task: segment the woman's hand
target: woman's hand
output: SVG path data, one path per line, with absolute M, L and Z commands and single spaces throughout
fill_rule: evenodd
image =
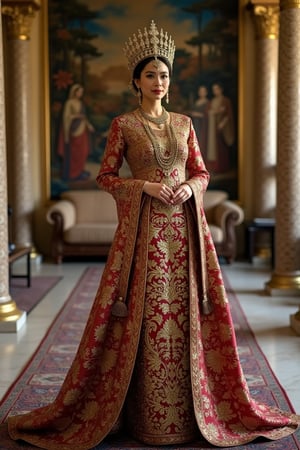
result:
M 145 182 L 144 187 L 144 192 L 149 195 L 156 198 L 162 202 L 167 205 L 177 205 L 183 203 L 189 199 L 192 195 L 192 190 L 188 184 L 183 184 L 177 189 L 175 193 L 173 192 L 171 188 L 166 185 L 162 183 L 157 183 Z
M 168 205 L 173 204 L 173 192 L 171 188 L 166 185 L 162 183 L 157 183 L 145 182 L 143 190 L 145 193 L 161 201 L 165 204 Z
M 192 195 L 192 190 L 190 186 L 188 184 L 184 183 L 185 184 L 180 185 L 178 189 L 173 194 L 172 204 L 175 205 L 181 204 L 188 200 Z

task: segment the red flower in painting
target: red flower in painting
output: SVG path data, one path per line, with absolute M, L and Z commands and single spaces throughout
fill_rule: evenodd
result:
M 57 37 L 62 40 L 66 41 L 71 39 L 71 35 L 69 31 L 66 29 L 59 29 L 57 32 Z
M 58 101 L 54 102 L 53 101 L 52 107 L 52 111 L 55 113 L 59 113 L 61 111 L 62 107 L 62 103 L 60 102 L 56 102 Z
M 55 84 L 58 90 L 65 89 L 72 84 L 73 84 L 73 78 L 72 73 L 60 70 L 59 69 L 58 73 L 53 75 L 54 81 L 55 79 Z

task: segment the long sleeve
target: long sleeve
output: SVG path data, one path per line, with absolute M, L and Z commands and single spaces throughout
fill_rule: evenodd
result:
M 115 199 L 120 199 L 122 196 L 125 200 L 129 196 L 132 189 L 135 185 L 143 186 L 144 182 L 143 180 L 137 180 L 130 178 L 119 177 L 119 171 L 122 165 L 127 146 L 125 138 L 121 128 L 122 118 L 115 118 L 112 122 L 109 132 L 106 146 L 101 166 L 98 174 L 96 178 L 99 187 L 111 193 Z
M 189 151 L 188 155 L 187 166 L 188 176 L 189 178 L 187 182 L 196 189 L 201 192 L 205 192 L 207 188 L 210 178 L 209 172 L 207 170 L 204 163 L 195 131 L 191 120 L 190 122 L 190 131 L 188 141 L 188 147 Z

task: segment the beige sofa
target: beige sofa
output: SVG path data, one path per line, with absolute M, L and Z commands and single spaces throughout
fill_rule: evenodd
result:
M 64 257 L 79 256 L 107 256 L 118 222 L 116 207 L 113 197 L 105 191 L 96 189 L 83 191 L 68 191 L 62 194 L 60 199 L 51 205 L 47 212 L 47 220 L 52 226 L 51 254 L 57 264 L 62 263 Z M 222 191 L 206 191 L 204 198 L 204 208 L 218 256 L 224 258 L 229 264 L 236 258 L 236 226 L 242 223 L 244 217 L 243 210 L 236 204 L 228 199 L 227 193 Z

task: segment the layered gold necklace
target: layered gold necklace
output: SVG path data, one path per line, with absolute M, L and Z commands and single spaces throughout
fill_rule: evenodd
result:
M 143 119 L 143 124 L 146 132 L 151 142 L 154 152 L 155 157 L 158 164 L 163 171 L 164 175 L 169 176 L 174 168 L 174 164 L 177 159 L 178 155 L 178 143 L 172 123 L 168 123 L 169 114 L 163 107 L 163 112 L 161 116 L 157 118 L 153 117 L 148 114 L 141 108 L 139 108 L 140 113 Z M 160 128 L 162 128 L 164 124 L 165 126 L 167 137 L 167 142 L 166 146 L 170 149 L 169 151 L 160 143 L 149 122 L 156 124 Z
M 169 115 L 165 108 L 162 108 L 162 114 L 158 117 L 154 117 L 145 112 L 141 106 L 139 109 L 139 111 L 146 121 L 149 121 L 155 124 L 160 128 L 163 128 L 164 124 L 167 122 Z

